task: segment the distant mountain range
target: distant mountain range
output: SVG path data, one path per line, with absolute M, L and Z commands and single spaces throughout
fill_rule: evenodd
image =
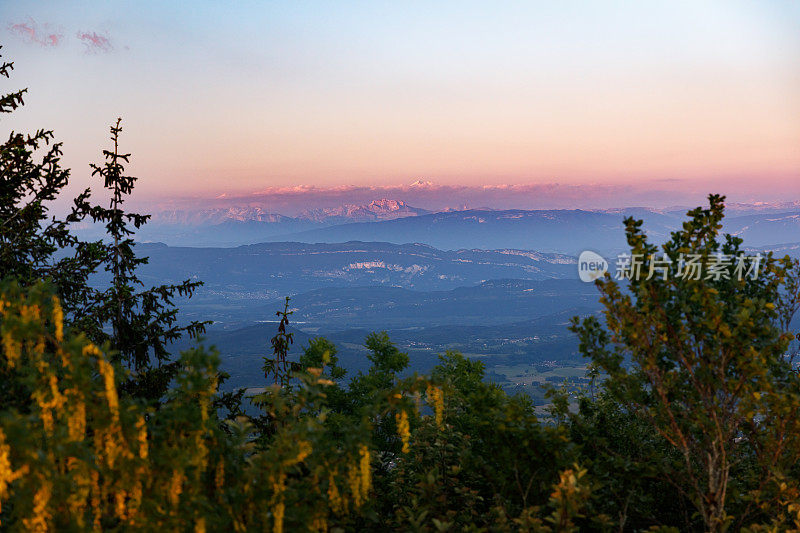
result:
M 352 223 L 308 230 L 288 235 L 286 239 L 304 242 L 335 242 L 376 240 L 390 242 L 414 242 L 423 243 L 442 249 L 463 249 L 468 248 L 497 249 L 510 248 L 576 254 L 585 249 L 611 250 L 622 249 L 625 239 L 622 229 L 622 215 L 578 210 L 505 210 L 501 211 L 483 210 L 468 210 L 438 213 L 378 222 Z M 666 236 L 673 226 L 651 224 L 648 228 L 660 237 Z M 653 214 L 651 218 L 667 218 L 662 215 Z
M 190 225 L 212 225 L 231 221 L 242 222 L 286 223 L 292 221 L 310 221 L 325 225 L 358 222 L 370 222 L 408 217 L 434 213 L 445 213 L 455 211 L 469 211 L 468 207 L 458 208 L 448 208 L 435 211 L 410 206 L 401 200 L 383 198 L 364 204 L 348 204 L 327 208 L 309 208 L 294 216 L 289 216 L 269 211 L 260 206 L 236 206 L 200 209 L 170 209 L 159 211 L 153 214 L 152 223 L 157 224 Z M 800 201 L 761 203 L 752 204 L 728 203 L 726 209 L 727 217 L 794 212 L 800 211 Z M 601 213 L 640 216 L 661 216 L 671 219 L 684 217 L 690 207 L 674 207 L 663 209 L 640 207 L 587 210 Z M 506 209 L 494 209 L 486 207 L 473 209 L 480 211 L 506 211 Z
M 292 218 L 279 214 L 267 212 L 261 207 L 234 207 L 224 208 L 212 208 L 197 210 L 165 210 L 155 213 L 151 220 L 151 224 L 172 225 L 183 225 L 194 226 L 220 224 L 231 221 L 240 222 L 251 222 L 282 223 L 292 220 Z
M 726 214 L 730 217 L 736 217 L 750 215 L 776 213 L 795 212 L 800 211 L 800 201 L 785 201 L 783 202 L 758 202 L 750 204 L 730 202 L 726 203 Z M 676 209 L 669 210 L 678 214 L 685 213 L 687 209 Z
M 331 208 L 308 209 L 293 217 L 266 211 L 263 207 L 253 206 L 235 206 L 224 208 L 213 208 L 193 210 L 165 210 L 155 213 L 151 223 L 163 225 L 188 225 L 195 226 L 220 224 L 228 222 L 259 222 L 273 224 L 286 224 L 291 222 L 306 221 L 326 225 L 348 222 L 360 222 L 386 220 L 431 213 L 430 211 L 409 206 L 404 202 L 399 200 L 381 199 L 363 205 L 347 204 Z
M 734 217 L 724 221 L 724 230 L 734 235 L 744 239 L 744 244 L 750 246 L 769 246 L 800 241 L 800 210 L 790 212 L 757 214 Z
M 137 239 L 146 242 L 160 242 L 180 246 L 225 247 L 270 242 L 340 243 L 351 241 L 425 244 L 444 250 L 473 249 L 520 249 L 576 255 L 587 248 L 611 256 L 626 248 L 622 220 L 628 216 L 644 220 L 644 228 L 653 241 L 660 242 L 668 238 L 671 232 L 679 228 L 685 219 L 686 211 L 682 209 L 659 210 L 647 208 L 630 208 L 599 210 L 503 210 L 481 209 L 433 212 L 410 206 L 399 200 L 381 199 L 362 205 L 346 205 L 327 209 L 310 209 L 294 217 L 268 212 L 259 207 L 235 207 L 194 211 L 163 211 L 137 233 Z M 780 204 L 733 204 L 723 230 L 743 238 L 747 246 L 766 246 L 800 241 L 800 207 L 791 210 L 795 203 L 788 202 Z
M 472 210 L 431 213 L 399 202 L 383 200 L 363 206 L 348 206 L 327 210 L 314 210 L 297 217 L 289 217 L 265 212 L 258 208 L 188 212 L 171 211 L 161 214 L 137 233 L 137 239 L 146 242 L 161 242 L 177 246 L 226 247 L 267 242 L 341 243 L 351 241 L 404 243 L 422 243 L 441 249 L 500 249 L 509 248 L 575 254 L 585 249 L 616 250 L 625 246 L 621 220 L 627 215 L 635 213 L 647 219 L 648 228 L 658 238 L 664 237 L 678 225 L 677 218 L 647 210 L 623 210 L 611 213 L 576 210 Z
M 238 206 L 190 210 L 171 209 L 156 212 L 149 223 L 138 231 L 137 239 L 144 242 L 163 242 L 171 245 L 194 246 L 234 246 L 286 239 L 286 235 L 345 223 L 374 222 L 429 214 L 427 210 L 410 206 L 401 200 L 379 199 L 363 205 L 347 204 L 331 208 L 308 209 L 295 216 L 287 216 L 269 211 L 257 206 Z M 88 236 L 101 236 L 100 227 L 83 230 Z
M 418 242 L 444 249 L 471 248 L 495 249 L 502 248 L 517 248 L 577 255 L 581 251 L 589 249 L 611 254 L 626 248 L 623 226 L 623 219 L 630 216 L 644 221 L 644 228 L 652 242 L 658 243 L 668 239 L 671 233 L 681 227 L 686 218 L 685 212 L 661 212 L 643 207 L 601 211 L 563 210 L 505 210 L 501 211 L 475 210 L 446 212 L 380 222 L 338 225 L 308 230 L 287 236 L 288 239 L 306 242 L 340 242 L 350 240 L 378 240 L 392 242 Z M 722 230 L 743 238 L 747 245 L 758 247 L 800 241 L 800 210 L 786 212 L 765 212 L 725 218 Z

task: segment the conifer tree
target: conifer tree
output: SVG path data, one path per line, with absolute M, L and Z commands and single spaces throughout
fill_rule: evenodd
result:
M 108 339 L 117 350 L 119 361 L 133 373 L 123 389 L 137 396 L 153 401 L 162 397 L 177 369 L 176 362 L 170 360 L 169 344 L 187 333 L 191 339 L 205 331 L 206 322 L 192 321 L 184 325 L 178 324 L 178 309 L 173 302 L 176 297 L 190 297 L 203 282 L 186 280 L 178 284 L 165 284 L 146 288 L 137 275 L 137 269 L 148 262 L 148 258 L 136 256 L 133 235 L 151 216 L 123 211 L 123 203 L 132 192 L 137 178 L 125 174 L 125 164 L 129 163 L 130 154 L 120 152 L 121 118 L 109 128 L 114 149 L 102 151 L 105 159 L 102 165 L 92 164 L 92 175 L 102 178 L 104 187 L 110 194 L 109 207 L 92 206 L 88 213 L 93 221 L 104 225 L 108 239 L 105 245 L 105 269 L 112 278 L 107 289 L 96 292 L 91 312 L 82 316 L 81 325 L 98 343 Z
M 105 162 L 101 165 L 92 165 L 93 176 L 99 176 L 111 197 L 108 209 L 91 203 L 92 191 L 87 188 L 73 200 L 70 210 L 63 219 L 51 216 L 50 209 L 69 183 L 70 171 L 61 165 L 62 144 L 54 141 L 53 131 L 40 130 L 33 134 L 10 133 L 7 141 L 0 145 L 0 278 L 14 278 L 20 285 L 29 286 L 42 279 L 53 285 L 61 302 L 67 323 L 85 332 L 96 342 L 111 340 L 123 365 L 133 373 L 123 390 L 151 400 L 162 397 L 176 369 L 170 359 L 169 344 L 185 334 L 193 337 L 204 331 L 205 323 L 195 321 L 179 325 L 175 298 L 191 296 L 201 282 L 187 280 L 179 284 L 166 284 L 146 289 L 135 273 L 148 259 L 135 255 L 134 231 L 147 222 L 149 216 L 124 212 L 123 204 L 132 191 L 137 178 L 125 175 L 124 167 L 131 155 L 119 152 L 120 119 L 111 128 L 113 149 L 103 151 Z M 106 241 L 84 241 L 72 231 L 72 225 L 87 220 L 104 225 L 107 235 Z M 16 380 L 0 374 L 0 401 L 25 403 L 27 396 L 18 389 Z M 0 113 L 10 113 L 22 106 L 26 90 L 22 89 L 0 96 Z M 89 282 L 90 276 L 104 269 L 112 278 L 107 288 L 99 289 Z M 10 61 L 0 64 L 0 76 L 9 78 L 14 65 Z

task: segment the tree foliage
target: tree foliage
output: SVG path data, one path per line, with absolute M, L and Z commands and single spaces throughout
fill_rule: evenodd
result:
M 165 394 L 170 381 L 177 370 L 177 363 L 170 360 L 169 344 L 185 334 L 193 339 L 205 331 L 206 322 L 192 321 L 184 325 L 178 324 L 178 309 L 173 302 L 175 298 L 189 298 L 203 282 L 186 280 L 179 284 L 165 284 L 146 288 L 137 275 L 137 269 L 148 262 L 148 258 L 135 255 L 134 232 L 148 221 L 149 216 L 123 211 L 123 204 L 133 190 L 136 178 L 125 174 L 125 164 L 129 162 L 130 154 L 120 153 L 121 118 L 110 129 L 113 150 L 103 150 L 105 161 L 102 165 L 91 164 L 92 174 L 103 179 L 103 186 L 110 194 L 109 207 L 92 206 L 87 213 L 93 222 L 105 226 L 108 241 L 104 243 L 105 269 L 110 275 L 110 282 L 107 288 L 95 291 L 86 311 L 76 316 L 79 327 L 97 342 L 109 341 L 114 345 L 117 358 L 133 373 L 124 388 L 128 393 L 156 402 Z
M 787 259 L 778 261 L 768 253 L 757 276 L 681 276 L 682 259 L 692 254 L 708 265 L 718 253 L 738 258 L 742 240 L 729 235 L 719 238 L 724 206 L 722 196 L 710 195 L 708 208 L 689 211 L 689 220 L 660 249 L 648 242 L 639 221 L 626 219 L 626 230 L 631 252 L 645 258 L 644 272 L 656 261 L 669 265 L 665 274 L 633 278 L 626 288 L 609 278 L 597 281 L 605 311 L 606 327 L 593 316 L 572 327 L 579 334 L 583 353 L 608 376 L 604 384 L 611 397 L 628 413 L 646 421 L 675 453 L 660 454 L 659 472 L 685 498 L 693 503 L 706 529 L 717 532 L 733 525 L 739 527 L 758 517 L 775 515 L 787 496 L 798 491 L 795 473 L 800 454 L 800 426 L 796 415 L 800 410 L 800 380 L 786 355 L 793 335 L 786 329 L 790 321 L 786 308 L 777 308 L 796 287 L 798 264 Z

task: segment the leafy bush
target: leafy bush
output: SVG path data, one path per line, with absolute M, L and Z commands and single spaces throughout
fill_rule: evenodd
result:
M 632 255 L 643 257 L 642 273 L 624 286 L 609 278 L 597 281 L 605 311 L 605 328 L 595 316 L 573 324 L 573 330 L 580 335 L 581 351 L 592 360 L 594 367 L 607 375 L 605 407 L 618 419 L 629 419 L 630 428 L 641 427 L 643 421 L 649 429 L 633 442 L 648 446 L 652 457 L 644 457 L 638 449 L 624 455 L 643 474 L 642 461 L 657 467 L 654 473 L 670 484 L 674 502 L 691 502 L 704 528 L 713 532 L 767 520 L 783 513 L 787 498 L 795 498 L 799 489 L 797 468 L 800 457 L 800 377 L 789 356 L 793 334 L 788 330 L 797 299 L 798 263 L 787 258 L 778 261 L 768 253 L 755 272 L 743 276 L 728 274 L 683 275 L 691 256 L 708 266 L 716 256 L 743 257 L 740 238 L 719 235 L 724 212 L 724 197 L 710 195 L 708 209 L 698 208 L 689 212 L 689 220 L 661 248 L 649 243 L 639 221 L 626 219 L 626 232 Z

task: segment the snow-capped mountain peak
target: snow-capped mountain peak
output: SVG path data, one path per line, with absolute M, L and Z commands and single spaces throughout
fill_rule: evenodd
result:
M 300 214 L 299 218 L 323 222 L 337 221 L 344 222 L 357 222 L 387 220 L 419 215 L 428 213 L 429 211 L 409 206 L 402 200 L 385 199 L 375 200 L 366 205 L 348 204 L 332 208 L 309 209 Z
M 194 210 L 186 210 L 174 209 L 161 211 L 152 218 L 154 222 L 164 224 L 201 225 L 206 224 L 216 224 L 228 221 L 235 221 L 280 222 L 290 218 L 283 215 L 269 212 L 258 206 L 232 206 L 228 207 L 213 208 Z

